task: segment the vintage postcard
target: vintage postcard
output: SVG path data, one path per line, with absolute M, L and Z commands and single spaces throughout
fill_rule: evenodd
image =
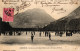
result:
M 80 51 L 80 0 L 0 0 L 0 51 Z

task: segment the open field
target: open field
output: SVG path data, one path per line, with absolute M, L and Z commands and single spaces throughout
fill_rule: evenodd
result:
M 0 37 L 0 43 L 3 44 L 10 44 L 8 45 L 15 44 L 20 44 L 18 45 L 22 44 L 26 44 L 39 45 L 39 44 L 42 45 L 57 45 L 62 44 L 66 44 L 70 45 L 68 44 L 73 45 L 80 45 L 80 34 L 73 34 L 73 36 L 67 36 L 67 38 L 65 32 L 62 37 L 58 36 L 57 35 L 56 37 L 54 32 L 51 32 L 51 40 L 49 40 L 49 37 L 45 37 L 45 34 L 42 32 L 41 38 L 39 35 L 39 32 L 36 32 L 34 36 L 34 40 L 32 44 L 31 37 L 31 33 L 29 31 L 26 36 L 26 32 L 21 32 L 23 33 L 19 36 L 17 35 L 13 36 L 15 35 L 11 36 L 6 35 L 8 36 L 4 36 L 3 33 Z

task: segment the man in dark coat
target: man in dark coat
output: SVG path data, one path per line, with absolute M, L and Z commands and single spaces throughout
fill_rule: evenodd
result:
M 34 35 L 32 34 L 31 34 L 31 40 L 33 44 Z
M 51 35 L 49 31 L 49 40 L 51 40 Z

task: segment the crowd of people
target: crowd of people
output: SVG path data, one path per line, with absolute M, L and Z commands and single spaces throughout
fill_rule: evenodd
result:
M 5 36 L 9 35 L 10 36 L 15 35 L 13 36 L 18 35 L 20 36 L 22 34 L 21 31 L 9 31 L 7 32 L 0 32 L 0 36 L 2 34 Z M 42 34 L 44 34 L 44 36 L 49 38 L 50 41 L 51 39 L 51 32 L 49 31 L 39 31 L 39 37 L 42 37 Z M 55 36 L 58 36 L 63 37 L 61 36 L 65 33 L 61 31 L 57 31 L 56 33 L 55 31 Z M 35 34 L 35 31 L 31 31 L 31 41 L 33 42 Z M 66 36 L 72 36 L 72 32 L 68 31 L 66 32 Z M 28 34 L 26 30 L 26 36 Z

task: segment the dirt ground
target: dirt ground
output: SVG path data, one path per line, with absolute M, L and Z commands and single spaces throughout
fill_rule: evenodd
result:
M 51 40 L 49 40 L 49 37 L 45 37 L 45 35 L 43 32 L 40 38 L 39 33 L 40 32 L 36 32 L 35 34 L 33 43 L 32 44 L 31 38 L 31 34 L 29 31 L 26 36 L 26 32 L 22 32 L 20 36 L 17 35 L 13 36 L 15 35 L 11 36 L 8 36 L 10 35 L 4 36 L 3 33 L 0 37 L 0 51 L 45 51 L 43 50 L 48 51 L 80 51 L 80 34 L 73 34 L 73 36 L 67 36 L 67 38 L 65 32 L 62 37 L 58 36 L 57 35 L 56 37 L 54 32 L 51 32 Z
M 31 32 L 27 32 L 27 34 L 26 36 L 26 32 L 22 32 L 20 36 L 17 35 L 13 36 L 15 35 L 11 36 L 8 36 L 10 35 L 4 36 L 3 33 L 0 37 L 0 43 L 3 44 L 7 44 L 11 45 L 14 44 L 12 45 L 16 44 L 20 44 L 18 45 L 23 44 L 29 44 L 36 45 L 34 44 L 39 45 L 37 44 L 44 45 L 57 45 L 62 44 L 66 44 L 70 45 L 68 44 L 73 45 L 80 45 L 80 34 L 74 34 L 71 36 L 67 36 L 67 38 L 65 32 L 62 37 L 58 36 L 57 35 L 56 37 L 54 32 L 51 32 L 51 40 L 49 40 L 49 37 L 45 37 L 45 35 L 42 31 L 41 38 L 39 35 L 40 32 L 35 32 L 33 43 L 32 44 L 31 37 Z

